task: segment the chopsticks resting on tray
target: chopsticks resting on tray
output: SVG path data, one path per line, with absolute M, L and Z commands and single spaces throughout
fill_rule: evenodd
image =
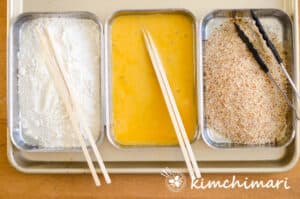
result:
M 295 111 L 297 119 L 300 119 L 298 113 L 297 108 L 296 108 L 288 97 L 276 82 L 269 70 L 268 66 L 266 64 L 261 57 L 258 52 L 253 45 L 250 40 L 244 32 L 236 22 L 234 22 L 234 25 L 238 34 L 241 39 L 246 45 L 249 50 L 250 51 L 257 62 L 262 70 L 264 71 L 272 82 L 277 88 L 281 94 L 285 99 L 289 106 Z
M 85 124 L 81 122 L 80 117 L 82 111 L 80 107 L 76 102 L 73 89 L 69 78 L 63 66 L 63 64 L 56 51 L 55 52 L 54 43 L 52 37 L 46 27 L 41 27 L 41 30 L 37 30 L 38 36 L 40 39 L 41 44 L 45 50 L 47 54 L 44 56 L 49 57 L 47 67 L 49 73 L 53 79 L 56 88 L 61 98 L 69 116 L 72 126 L 77 136 L 87 163 L 92 175 L 95 182 L 96 186 L 100 186 L 100 181 L 90 155 L 89 154 L 83 135 L 86 135 L 89 142 L 91 146 L 105 179 L 106 183 L 111 183 L 111 180 L 105 167 L 103 160 L 97 147 L 95 141 L 89 128 Z
M 150 34 L 147 30 L 142 30 L 144 38 L 145 43 L 157 78 L 165 101 L 167 106 L 168 111 L 171 118 L 172 123 L 175 130 L 178 141 L 191 178 L 193 180 L 201 177 L 200 171 L 191 146 L 182 120 L 174 97 L 165 72 L 163 66 L 161 59 L 160 59 L 158 51 L 152 38 Z
M 275 47 L 269 38 L 262 25 L 258 17 L 253 10 L 250 11 L 252 17 L 255 22 L 255 24 L 263 38 L 266 43 L 266 44 L 271 51 L 281 68 L 289 82 L 298 99 L 300 100 L 300 93 L 299 93 L 297 88 L 290 76 L 286 69 L 286 68 L 280 55 Z

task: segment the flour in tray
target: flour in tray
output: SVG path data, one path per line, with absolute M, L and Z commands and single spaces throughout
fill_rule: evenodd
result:
M 20 47 L 18 55 L 18 91 L 22 130 L 22 135 L 28 144 L 32 144 L 47 148 L 62 148 L 79 147 L 79 142 L 73 129 L 66 110 L 57 92 L 53 81 L 48 73 L 47 65 L 49 57 L 44 57 L 44 47 L 38 42 L 40 41 L 35 30 L 43 27 L 47 27 L 54 40 L 54 45 L 55 49 L 63 61 L 63 66 L 67 72 L 73 88 L 77 102 L 82 108 L 81 122 L 86 124 L 92 132 L 95 139 L 99 138 L 101 124 L 100 107 L 100 34 L 98 25 L 94 21 L 87 19 L 63 18 L 53 17 L 34 19 L 24 23 L 21 28 L 20 35 Z

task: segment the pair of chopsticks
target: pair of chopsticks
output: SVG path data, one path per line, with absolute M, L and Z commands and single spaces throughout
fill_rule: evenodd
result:
M 163 95 L 164 99 L 166 103 L 169 114 L 171 118 L 172 123 L 175 130 L 178 141 L 191 178 L 193 180 L 201 177 L 200 171 L 192 149 L 182 120 L 174 97 L 165 72 L 163 68 L 163 65 L 159 55 L 158 51 L 152 38 L 149 32 L 145 30 L 142 30 L 144 38 L 145 43 L 157 78 Z
M 261 57 L 258 52 L 253 45 L 250 40 L 244 32 L 236 22 L 234 22 L 235 27 L 238 34 L 241 39 L 246 45 L 259 65 L 260 67 L 267 75 L 272 82 L 277 88 L 286 101 L 289 106 L 294 110 L 296 114 L 296 118 L 299 120 L 300 118 L 298 114 L 297 108 L 296 108 L 288 97 L 280 87 L 275 80 L 270 72 L 268 67 Z M 300 95 L 292 79 L 287 71 L 282 59 L 280 55 L 275 47 L 269 38 L 262 25 L 259 19 L 253 10 L 250 10 L 251 15 L 253 19 L 255 22 L 255 24 L 263 38 L 267 46 L 271 51 L 276 60 L 280 66 L 285 75 L 293 89 L 294 92 L 299 100 L 300 100 Z
M 86 135 L 90 144 L 95 155 L 100 168 L 104 176 L 106 183 L 111 183 L 111 180 L 105 167 L 103 160 L 97 147 L 95 141 L 89 128 L 83 123 L 81 123 L 80 116 L 82 113 L 81 107 L 76 103 L 73 89 L 69 78 L 63 66 L 63 64 L 56 51 L 55 51 L 53 38 L 46 27 L 41 27 L 41 30 L 37 30 L 38 36 L 42 45 L 46 52 L 46 57 L 50 57 L 48 58 L 49 64 L 47 64 L 48 71 L 54 81 L 57 90 L 68 113 L 72 125 L 80 143 L 82 150 L 93 178 L 95 182 L 96 186 L 100 186 L 100 181 L 93 163 L 88 151 L 85 140 L 83 135 Z

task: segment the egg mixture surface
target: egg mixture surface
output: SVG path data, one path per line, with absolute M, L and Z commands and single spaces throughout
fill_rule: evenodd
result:
M 190 139 L 195 138 L 197 130 L 197 120 L 195 51 L 194 47 L 195 37 L 193 19 L 188 15 L 179 13 L 173 14 L 125 15 L 120 15 L 113 20 L 111 30 L 112 44 L 112 91 L 113 123 L 112 127 L 114 140 L 121 145 L 174 145 L 178 143 L 176 135 L 157 79 L 143 39 L 142 30 L 143 28 L 149 31 L 153 38 L 158 49 L 163 64 L 186 130 Z

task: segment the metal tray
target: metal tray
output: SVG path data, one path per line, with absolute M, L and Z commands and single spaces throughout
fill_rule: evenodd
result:
M 185 9 L 162 9 L 158 10 L 123 10 L 115 12 L 105 23 L 105 45 L 106 53 L 105 60 L 106 86 L 106 90 L 105 99 L 106 105 L 104 106 L 108 108 L 105 115 L 107 127 L 106 132 L 108 141 L 114 146 L 120 149 L 129 149 L 145 147 L 175 147 L 179 145 L 123 145 L 117 142 L 114 137 L 113 126 L 113 121 L 112 90 L 112 59 L 111 54 L 112 50 L 111 35 L 111 26 L 113 22 L 116 18 L 120 16 L 133 15 L 142 15 L 165 14 L 181 14 L 186 16 L 192 19 L 193 21 L 194 42 L 193 43 L 194 59 L 194 63 L 195 78 L 199 69 L 196 56 L 200 53 L 197 53 L 198 47 L 198 40 L 197 40 L 199 33 L 198 34 L 197 22 L 195 17 L 192 13 Z M 199 100 L 197 91 L 203 91 L 197 86 L 195 92 L 197 94 L 196 98 L 197 102 L 197 127 L 193 137 L 191 143 L 193 143 L 198 140 L 201 136 L 201 130 L 200 126 L 204 122 L 200 120 L 202 113 L 203 115 L 202 109 L 200 109 L 201 103 Z M 196 86 L 199 84 L 200 79 L 195 79 Z
M 68 11 L 85 10 L 95 13 L 104 22 L 114 12 L 118 10 L 129 9 L 146 9 L 181 8 L 190 10 L 196 17 L 198 21 L 209 12 L 216 9 L 245 8 L 271 8 L 282 9 L 291 16 L 295 30 L 295 48 L 297 56 L 299 51 L 298 28 L 298 0 L 271 0 L 267 1 L 255 0 L 251 1 L 243 0 L 238 1 L 234 0 L 227 0 L 225 4 L 223 0 L 212 0 L 208 1 L 190 0 L 183 1 L 179 0 L 167 0 L 163 1 L 145 0 L 123 0 L 125 1 L 113 0 L 110 1 L 100 0 L 71 1 L 67 0 L 12 0 L 8 2 L 8 29 L 18 15 L 24 12 L 34 11 L 37 12 L 54 11 Z M 287 147 L 276 149 L 246 149 L 216 150 L 212 149 L 200 140 L 193 144 L 195 154 L 202 172 L 207 173 L 217 173 L 232 172 L 236 173 L 247 172 L 257 173 L 258 172 L 283 172 L 292 168 L 298 162 L 299 152 L 300 136 L 296 134 L 294 141 Z M 102 154 L 109 172 L 114 173 L 160 173 L 162 168 L 167 167 L 177 169 L 180 171 L 186 171 L 180 149 L 176 148 L 167 149 L 161 148 L 123 150 L 119 150 L 113 147 L 105 139 L 100 148 Z M 88 173 L 89 171 L 82 154 L 73 152 L 63 153 L 30 153 L 19 150 L 12 145 L 8 131 L 7 149 L 8 157 L 12 165 L 20 171 L 28 173 Z M 299 73 L 297 76 L 296 84 L 299 88 Z M 11 41 L 8 37 L 8 47 L 11 47 Z M 298 121 L 296 125 L 297 133 L 299 130 Z M 298 55 L 297 57 L 297 67 L 299 64 Z
M 292 77 L 295 82 L 295 76 L 298 72 L 298 70 L 295 66 L 294 59 L 295 55 L 293 34 L 292 23 L 288 15 L 282 11 L 277 9 L 258 9 L 254 11 L 260 19 L 263 25 L 277 31 L 274 33 L 282 44 L 282 48 L 284 48 L 289 56 L 287 60 L 287 66 L 289 66 L 289 71 L 292 71 Z M 290 110 L 287 115 L 287 119 L 289 122 L 288 128 L 284 129 L 284 137 L 275 143 L 259 144 L 240 144 L 234 143 L 227 139 L 219 133 L 208 127 L 205 122 L 204 130 L 202 134 L 203 141 L 213 148 L 220 148 L 227 149 L 225 148 L 265 147 L 284 147 L 291 143 L 295 135 L 295 131 L 296 117 L 294 111 Z M 231 18 L 238 17 L 251 18 L 250 11 L 249 9 L 240 9 L 238 10 L 216 10 L 211 12 L 203 18 L 200 26 L 202 38 L 201 45 L 203 55 L 205 54 L 205 43 L 210 35 L 218 26 Z M 290 96 L 295 99 L 295 106 L 297 106 L 297 100 L 294 96 Z M 204 56 L 200 56 L 203 59 Z M 204 83 L 205 86 L 205 80 Z M 204 94 L 205 97 L 205 91 Z M 205 99 L 204 102 L 205 105 Z
M 84 19 L 88 19 L 94 21 L 98 26 L 99 30 L 100 54 L 101 54 L 99 64 L 100 62 L 100 74 L 99 74 L 101 82 L 100 92 L 101 108 L 100 112 L 102 121 L 101 122 L 102 127 L 96 140 L 96 142 L 100 144 L 104 137 L 104 123 L 103 98 L 104 89 L 101 87 L 104 87 L 103 80 L 101 74 L 103 74 L 103 59 L 104 55 L 103 50 L 103 28 L 98 19 L 94 14 L 87 12 L 65 12 L 55 13 L 39 12 L 31 13 L 27 12 L 29 13 L 24 13 L 18 16 L 16 20 L 12 26 L 10 34 L 12 39 L 10 48 L 11 52 L 9 56 L 8 79 L 10 89 L 8 89 L 9 105 L 8 117 L 9 119 L 8 123 L 13 144 L 20 150 L 31 152 L 45 152 L 76 151 L 81 151 L 80 146 L 76 147 L 62 148 L 51 148 L 41 147 L 27 140 L 23 137 L 22 130 L 23 130 L 20 118 L 19 104 L 18 87 L 17 83 L 18 81 L 18 54 L 20 42 L 20 31 L 24 23 L 38 18 L 47 18 L 56 17 Z

